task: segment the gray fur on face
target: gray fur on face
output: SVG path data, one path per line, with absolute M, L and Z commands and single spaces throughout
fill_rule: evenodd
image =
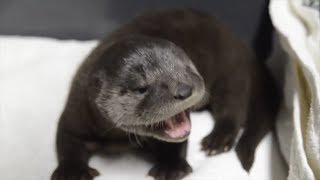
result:
M 202 78 L 189 58 L 184 51 L 170 42 L 162 40 L 156 43 L 149 40 L 148 42 L 142 42 L 126 41 L 125 49 L 126 53 L 121 52 L 121 54 L 111 61 L 116 61 L 107 64 L 114 64 L 99 71 L 104 75 L 100 76 L 102 84 L 95 102 L 100 112 L 104 117 L 110 119 L 118 127 L 130 132 L 136 133 L 142 135 L 146 135 L 169 141 L 169 140 L 158 133 L 152 132 L 148 132 L 145 128 L 146 125 L 151 125 L 167 119 L 198 104 L 204 100 L 205 90 L 204 83 Z M 178 100 L 173 97 L 179 83 L 183 83 L 192 86 L 193 90 L 191 96 L 184 100 Z

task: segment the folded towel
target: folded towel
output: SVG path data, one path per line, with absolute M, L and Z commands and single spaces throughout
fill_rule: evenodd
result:
M 279 34 L 281 43 L 288 56 L 288 62 L 286 65 L 286 72 L 284 84 L 284 88 L 285 100 L 279 118 L 277 125 L 277 131 L 282 152 L 289 166 L 289 171 L 288 180 L 307 180 L 320 179 L 320 81 L 320 25 L 319 0 L 272 0 L 270 4 L 270 12 L 272 21 Z M 278 59 L 280 62 L 284 59 Z

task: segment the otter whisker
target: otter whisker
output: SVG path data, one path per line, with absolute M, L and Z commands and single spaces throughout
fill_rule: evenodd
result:
M 134 144 L 131 138 L 131 134 L 132 133 L 128 132 L 127 133 L 129 140 L 130 144 L 133 145 L 134 145 Z
M 140 141 L 139 140 L 139 139 L 135 133 L 133 133 L 135 137 L 137 143 L 142 149 L 143 147 Z

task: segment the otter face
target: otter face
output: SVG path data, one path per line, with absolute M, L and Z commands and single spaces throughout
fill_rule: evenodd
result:
M 183 50 L 168 41 L 150 38 L 136 41 L 134 40 L 128 40 L 108 48 L 106 54 L 99 60 L 104 64 L 100 71 L 103 75 L 101 79 L 101 86 L 95 102 L 100 113 L 106 118 L 114 123 L 119 128 L 125 131 L 145 136 L 150 136 L 162 140 L 170 142 L 180 142 L 186 140 L 190 132 L 191 126 L 189 116 L 189 109 L 204 101 L 205 88 L 203 80 L 195 67 Z

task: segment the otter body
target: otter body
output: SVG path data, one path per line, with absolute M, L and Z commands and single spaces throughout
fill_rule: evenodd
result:
M 213 131 L 202 140 L 202 148 L 208 155 L 212 155 L 231 150 L 240 127 L 244 126 L 244 132 L 237 145 L 236 152 L 244 168 L 249 170 L 253 162 L 256 147 L 265 134 L 271 129 L 276 115 L 277 103 L 273 101 L 276 91 L 269 73 L 266 68 L 241 41 L 213 17 L 201 12 L 190 10 L 170 10 L 147 13 L 134 19 L 129 23 L 119 28 L 105 39 L 101 41 L 80 67 L 74 79 L 65 109 L 60 118 L 57 136 L 57 150 L 59 165 L 53 174 L 51 179 L 92 179 L 98 175 L 97 171 L 87 166 L 90 156 L 101 148 L 113 150 L 115 146 L 138 140 L 130 144 L 139 144 L 140 148 L 150 152 L 154 157 L 155 165 L 148 173 L 156 179 L 180 179 L 192 171 L 186 159 L 187 138 L 190 132 L 189 111 L 206 108 L 211 111 L 216 121 Z

